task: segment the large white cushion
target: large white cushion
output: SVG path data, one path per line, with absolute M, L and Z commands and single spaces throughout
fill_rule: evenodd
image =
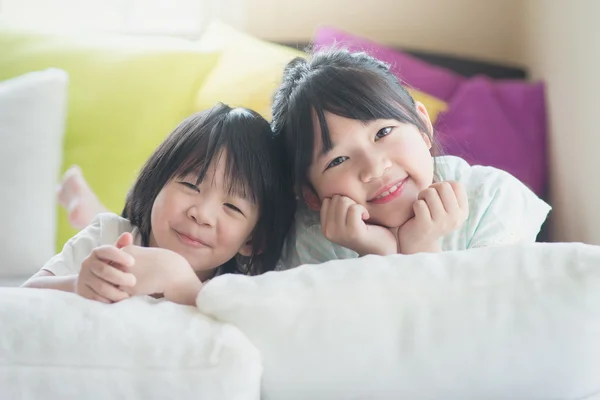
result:
M 56 225 L 56 185 L 62 158 L 62 145 L 67 107 L 68 76 L 63 70 L 51 69 L 30 73 L 0 83 L 0 252 L 2 259 L 0 266 L 0 286 L 11 280 L 13 284 L 19 284 L 34 273 L 54 254 Z
M 202 315 L 194 308 L 148 298 L 134 298 L 111 306 L 88 300 L 71 293 L 38 289 L 0 288 L 0 399 L 175 399 L 250 400 L 259 398 L 262 368 L 258 351 L 235 326 L 217 322 Z
M 382 257 L 371 256 L 352 260 L 336 261 L 253 277 L 223 276 L 213 279 L 198 296 L 197 305 L 202 312 L 238 326 L 252 341 L 261 353 L 264 368 L 263 393 L 265 399 L 583 399 L 600 398 L 600 248 L 578 244 L 535 244 L 529 245 L 484 248 L 469 251 Z

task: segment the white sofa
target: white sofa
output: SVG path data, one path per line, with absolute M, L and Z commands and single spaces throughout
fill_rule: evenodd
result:
M 409 256 L 369 257 L 353 260 L 337 261 L 254 277 L 221 276 L 207 284 L 197 299 L 197 307 L 186 307 L 147 298 L 136 298 L 113 305 L 98 304 L 68 293 L 30 289 L 0 288 L 0 398 L 47 399 L 114 398 L 293 399 L 600 399 L 600 247 L 577 244 L 537 244 Z

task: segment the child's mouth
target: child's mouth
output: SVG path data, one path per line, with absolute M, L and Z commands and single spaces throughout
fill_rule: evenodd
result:
M 182 233 L 176 231 L 177 235 L 184 244 L 194 247 L 199 247 L 197 248 L 204 247 L 208 247 L 208 245 L 197 238 L 191 237 Z
M 404 186 L 408 179 L 408 176 L 402 180 L 391 185 L 391 186 L 384 188 L 382 192 L 377 195 L 372 199 L 368 202 L 375 204 L 382 204 L 387 203 L 397 198 L 402 192 Z

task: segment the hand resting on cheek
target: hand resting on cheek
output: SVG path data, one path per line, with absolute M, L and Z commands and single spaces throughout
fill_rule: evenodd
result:
M 369 254 L 387 255 L 397 253 L 397 247 L 396 238 L 392 232 L 387 228 L 367 223 L 369 216 L 367 209 L 346 196 L 335 195 L 331 198 L 325 198 L 321 204 L 320 215 L 322 231 L 324 236 L 330 241 L 353 250 L 361 256 Z
M 403 254 L 411 254 L 419 252 L 437 252 L 441 251 L 439 240 L 444 236 L 459 228 L 467 219 L 469 211 L 468 199 L 463 185 L 455 181 L 436 182 L 421 192 L 413 205 L 414 217 L 397 229 L 398 251 Z

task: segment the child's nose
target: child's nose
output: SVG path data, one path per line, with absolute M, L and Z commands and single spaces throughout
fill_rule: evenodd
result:
M 391 165 L 390 159 L 383 154 L 365 154 L 362 160 L 362 167 L 360 173 L 360 178 L 362 182 L 367 183 L 374 179 L 380 178 L 384 175 L 386 171 Z
M 214 226 L 216 218 L 216 214 L 212 208 L 206 204 L 201 205 L 194 205 L 188 208 L 188 216 L 192 219 L 197 223 L 201 225 Z

